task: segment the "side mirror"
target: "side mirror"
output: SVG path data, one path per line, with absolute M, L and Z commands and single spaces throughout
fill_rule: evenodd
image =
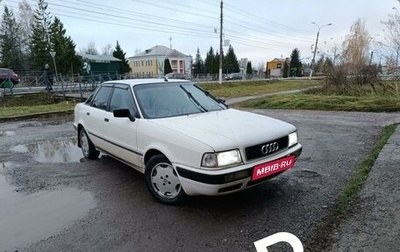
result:
M 131 122 L 135 121 L 135 119 L 131 114 L 129 109 L 125 108 L 120 108 L 122 109 L 117 109 L 113 110 L 113 116 L 117 118 L 129 118 Z
M 228 104 L 226 104 L 226 100 L 222 99 L 217 99 L 218 102 L 224 105 L 228 108 L 229 108 Z

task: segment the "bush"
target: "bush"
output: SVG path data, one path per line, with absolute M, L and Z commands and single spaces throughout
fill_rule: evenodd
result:
M 327 71 L 327 75 L 322 89 L 318 90 L 310 91 L 312 92 L 316 92 L 328 94 L 342 95 L 346 95 L 359 96 L 368 94 L 377 94 L 380 92 L 384 93 L 388 90 L 385 85 L 382 81 L 379 76 L 379 70 L 377 66 L 373 65 L 365 65 L 357 66 L 341 64 L 342 65 L 331 66 Z

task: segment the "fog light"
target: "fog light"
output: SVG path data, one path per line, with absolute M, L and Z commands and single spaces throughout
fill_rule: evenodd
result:
M 225 182 L 229 182 L 245 178 L 249 176 L 250 176 L 248 171 L 246 170 L 242 171 L 241 171 L 226 175 L 225 178 Z

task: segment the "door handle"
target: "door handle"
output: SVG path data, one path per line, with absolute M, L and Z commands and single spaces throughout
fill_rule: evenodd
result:
M 105 123 L 106 122 L 109 122 L 109 119 L 108 118 L 104 118 Z

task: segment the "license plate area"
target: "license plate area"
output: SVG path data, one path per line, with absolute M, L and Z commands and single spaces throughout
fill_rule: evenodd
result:
M 291 156 L 265 163 L 255 166 L 253 170 L 252 177 L 252 181 L 267 177 L 280 172 L 284 171 L 293 167 L 294 166 L 295 156 Z

